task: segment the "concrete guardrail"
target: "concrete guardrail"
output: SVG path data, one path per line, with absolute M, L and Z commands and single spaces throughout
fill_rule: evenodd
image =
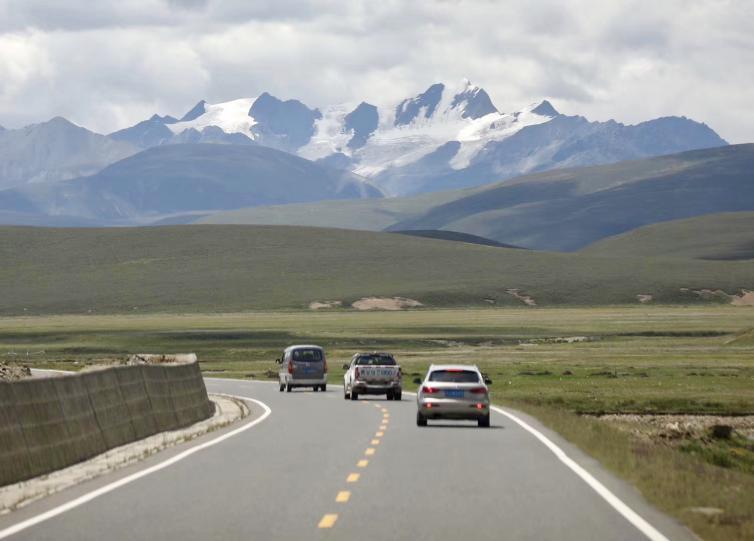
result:
M 178 429 L 210 417 L 215 409 L 208 397 L 198 362 L 185 364 L 121 366 L 67 376 L 6 382 L 0 382 L 0 487 L 50 472 L 90 458 L 107 450 L 164 431 Z

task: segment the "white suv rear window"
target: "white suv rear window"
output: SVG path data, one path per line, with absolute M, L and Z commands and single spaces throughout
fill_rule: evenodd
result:
M 435 370 L 430 373 L 428 381 L 433 382 L 458 383 L 479 383 L 480 379 L 477 372 L 469 370 Z

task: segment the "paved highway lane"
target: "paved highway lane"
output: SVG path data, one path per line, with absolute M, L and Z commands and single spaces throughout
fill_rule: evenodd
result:
M 159 454 L 144 462 L 58 494 L 0 519 L 0 539 L 7 528 L 55 510 L 92 492 L 155 467 L 188 450 L 226 435 L 226 439 L 12 535 L 8 539 L 48 540 L 219 539 L 223 540 L 370 539 L 484 540 L 551 539 L 595 540 L 694 539 L 687 531 L 646 504 L 636 492 L 603 471 L 601 467 L 524 415 L 517 414 L 527 426 L 542 433 L 578 463 L 618 499 L 611 504 L 541 441 L 510 418 L 494 412 L 491 429 L 479 429 L 470 423 L 435 423 L 426 428 L 416 428 L 414 397 L 406 394 L 400 403 L 372 397 L 358 402 L 344 401 L 341 389 L 331 386 L 326 394 L 301 391 L 280 394 L 275 385 L 261 382 L 206 380 L 209 390 L 259 399 L 272 410 L 266 419 L 261 405 L 251 404 L 255 415 L 245 423 L 257 423 L 244 431 L 237 426 Z M 625 517 L 634 510 L 650 527 L 643 532 Z

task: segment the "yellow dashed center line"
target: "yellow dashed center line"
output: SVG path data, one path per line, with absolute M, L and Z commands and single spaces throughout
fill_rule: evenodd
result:
M 321 529 L 326 528 L 332 528 L 337 520 L 338 516 L 337 514 L 325 514 L 319 523 L 317 527 Z
M 380 438 L 383 437 L 389 421 L 389 413 L 387 409 L 383 408 L 379 405 L 375 405 L 376 408 L 381 409 L 383 416 L 379 430 L 371 441 L 371 445 L 376 446 L 380 444 Z M 318 528 L 323 529 L 328 529 L 334 526 L 338 518 L 338 514 L 325 514 L 318 524 Z M 350 499 L 351 495 L 351 491 L 344 490 L 338 492 L 335 501 L 338 503 L 347 503 Z M 359 481 L 360 477 L 360 473 L 350 473 L 346 479 L 346 483 L 355 483 Z M 370 462 L 366 459 L 362 459 L 357 462 L 357 468 L 366 468 Z M 377 450 L 373 447 L 368 447 L 365 452 L 365 456 L 373 456 Z M 363 405 L 368 401 L 362 400 Z

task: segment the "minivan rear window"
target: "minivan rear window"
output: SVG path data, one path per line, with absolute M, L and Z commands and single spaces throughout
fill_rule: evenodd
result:
M 323 358 L 322 351 L 319 349 L 297 349 L 292 352 L 292 360 L 296 361 L 309 362 L 321 361 Z
M 466 370 L 435 370 L 430 373 L 429 378 L 430 382 L 461 383 L 479 383 L 480 381 L 478 373 L 474 371 Z
M 356 365 L 386 366 L 392 366 L 396 365 L 396 361 L 393 357 L 386 355 L 360 355 L 356 361 Z

